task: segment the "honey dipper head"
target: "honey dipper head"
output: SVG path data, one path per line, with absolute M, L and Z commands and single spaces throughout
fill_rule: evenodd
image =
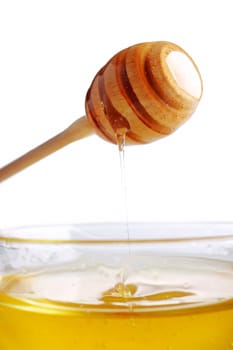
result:
M 148 143 L 172 133 L 190 117 L 195 110 L 202 96 L 202 81 L 198 68 L 190 56 L 181 47 L 169 42 L 150 42 L 135 45 L 124 50 L 115 55 L 96 75 L 87 93 L 85 105 L 87 117 L 98 134 L 106 140 L 116 143 L 117 139 L 116 134 L 126 133 L 126 144 L 135 144 Z

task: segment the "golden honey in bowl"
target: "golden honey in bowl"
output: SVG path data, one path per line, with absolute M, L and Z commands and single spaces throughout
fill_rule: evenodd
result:
M 210 350 L 219 349 L 224 350 L 231 349 L 233 341 L 233 260 L 232 251 L 228 249 L 232 247 L 232 235 L 226 238 L 186 239 L 165 239 L 160 242 L 150 238 L 131 240 L 129 254 L 127 241 L 109 240 L 98 241 L 94 235 L 91 241 L 71 239 L 63 242 L 18 242 L 6 243 L 5 256 L 6 270 L 12 263 L 14 270 L 19 272 L 2 275 L 0 285 L 0 350 L 31 349 L 84 349 L 88 350 L 103 349 L 115 349 L 140 350 L 148 348 L 162 350 L 172 349 L 179 350 L 190 349 Z M 13 248 L 22 252 L 12 261 L 10 252 Z M 213 250 L 209 250 L 213 242 Z

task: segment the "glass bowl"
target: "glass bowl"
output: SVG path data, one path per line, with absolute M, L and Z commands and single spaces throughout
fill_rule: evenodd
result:
M 62 225 L 13 228 L 0 231 L 0 350 L 59 349 L 86 349 L 136 350 L 149 348 L 159 350 L 206 349 L 230 349 L 233 345 L 233 223 L 130 223 Z

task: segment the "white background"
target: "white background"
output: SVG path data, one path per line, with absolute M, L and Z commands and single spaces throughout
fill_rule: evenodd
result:
M 126 170 L 129 219 L 146 221 L 223 220 L 231 221 L 233 217 L 233 87 L 233 42 L 232 38 L 233 26 L 232 0 L 211 1 L 165 0 L 122 1 L 68 0 L 24 0 L 18 1 L 0 0 L 0 167 L 59 132 L 85 113 L 84 108 L 85 94 L 95 74 L 113 54 L 126 47 L 139 42 L 162 40 L 173 41 L 189 52 L 196 62 L 202 74 L 204 83 L 204 94 L 200 106 L 192 119 L 175 133 L 167 138 L 149 145 L 129 147 L 126 151 Z M 0 186 L 0 227 L 44 223 L 92 222 L 124 220 L 124 207 L 122 199 L 118 148 L 93 136 L 69 146 L 4 182 Z

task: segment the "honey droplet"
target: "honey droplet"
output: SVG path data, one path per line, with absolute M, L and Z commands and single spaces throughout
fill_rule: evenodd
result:
M 119 303 L 123 299 L 126 301 L 131 299 L 133 297 L 137 290 L 137 286 L 133 284 L 131 284 L 117 283 L 114 287 L 108 290 L 103 293 L 101 298 L 99 299 L 105 302 L 115 302 L 119 301 Z

